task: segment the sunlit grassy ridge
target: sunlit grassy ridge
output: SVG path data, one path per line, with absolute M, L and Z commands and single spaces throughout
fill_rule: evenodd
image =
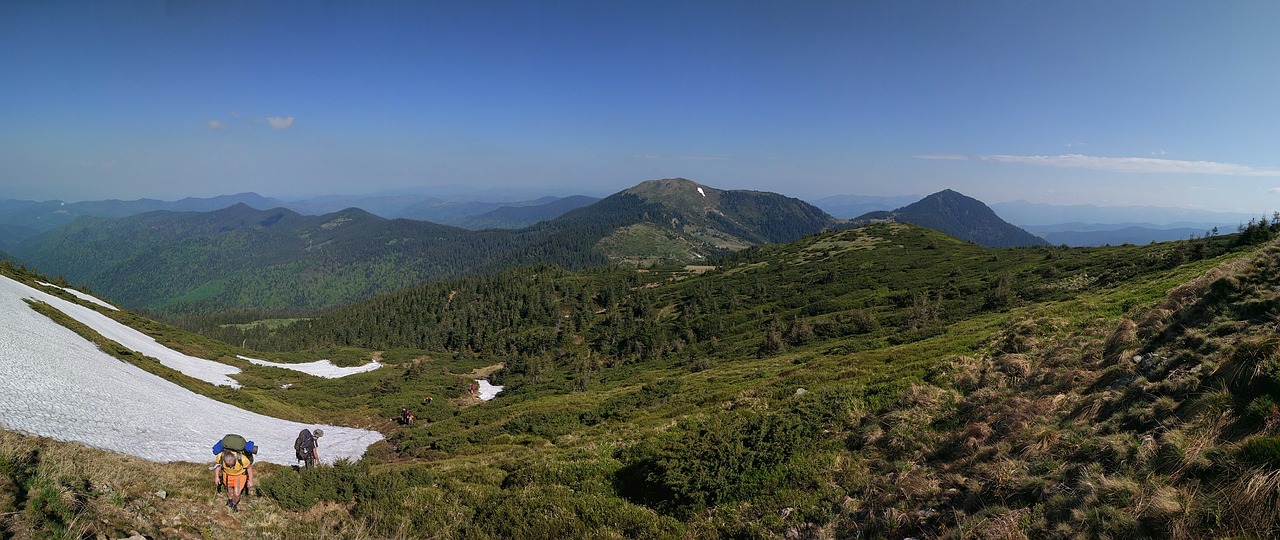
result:
M 315 409 L 289 399 L 295 414 L 378 423 L 389 437 L 361 461 L 303 475 L 267 467 L 255 511 L 272 517 L 259 535 L 415 538 L 947 537 L 1268 536 L 1274 530 L 1275 438 L 1280 347 L 1275 339 L 1277 248 L 1252 249 L 1272 231 L 1145 246 L 995 250 L 967 244 L 915 226 L 888 225 L 808 237 L 790 245 L 754 247 L 701 276 L 679 270 L 566 272 L 546 267 L 429 286 L 350 307 L 287 329 L 251 328 L 228 342 L 300 344 L 297 349 L 359 357 L 384 348 L 388 368 L 337 382 L 307 379 L 299 395 L 332 400 Z M 507 390 L 495 401 L 477 404 L 464 390 L 471 371 L 500 363 Z M 243 393 L 279 403 L 279 370 L 258 368 Z M 219 359 L 234 351 L 154 324 L 149 331 L 202 346 Z M 406 404 L 418 411 L 418 426 L 399 426 L 385 420 Z M 452 339 L 468 332 L 480 332 L 486 341 Z M 12 520 L 10 530 L 25 531 L 31 521 Z M 16 503 L 19 516 L 44 513 Z M 207 504 L 185 493 L 186 504 Z

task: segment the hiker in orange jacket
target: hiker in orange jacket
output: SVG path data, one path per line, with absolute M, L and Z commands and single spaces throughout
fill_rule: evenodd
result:
M 239 452 L 223 450 L 217 457 L 217 464 L 214 469 L 216 485 L 225 487 L 228 496 L 227 505 L 234 511 L 238 511 L 238 506 L 243 492 L 254 486 L 254 480 L 252 463 L 248 456 Z

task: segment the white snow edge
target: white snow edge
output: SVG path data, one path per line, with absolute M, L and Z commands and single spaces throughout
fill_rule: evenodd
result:
M 111 310 L 120 311 L 117 307 L 103 300 L 96 297 L 71 288 L 61 287 L 54 284 L 41 281 L 37 281 L 40 285 L 57 288 L 66 291 L 79 298 Z
M 122 325 L 83 306 L 69 302 L 0 275 L 0 351 L 0 417 L 6 430 L 74 442 L 159 462 L 213 462 L 212 446 L 227 433 L 237 433 L 259 445 L 257 460 L 285 465 L 297 464 L 291 445 L 299 430 L 322 428 L 326 434 L 320 439 L 320 456 L 323 462 L 361 458 L 370 445 L 384 438 L 379 432 L 341 426 L 304 424 L 258 414 L 197 394 L 100 351 L 95 344 L 30 308 L 23 299 L 34 298 L 49 304 L 106 335 L 109 331 L 120 335 Z M 78 310 L 92 312 L 109 323 L 86 316 Z M 120 338 L 107 336 L 129 347 Z M 223 365 L 212 361 L 195 359 L 205 363 Z
M 478 398 L 483 401 L 493 400 L 497 394 L 501 392 L 504 388 L 504 386 L 493 385 L 486 379 L 476 379 Z
M 328 359 L 318 360 L 306 363 L 280 363 L 251 358 L 241 355 L 236 357 L 257 365 L 275 367 L 293 370 L 324 378 L 339 378 L 359 373 L 363 373 L 375 370 L 383 366 L 378 361 L 372 361 L 364 365 L 353 367 L 341 367 L 334 364 Z

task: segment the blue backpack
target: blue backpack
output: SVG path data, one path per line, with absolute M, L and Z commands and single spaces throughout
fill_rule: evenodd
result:
M 225 450 L 237 453 L 237 460 L 240 455 L 248 456 L 250 463 L 253 463 L 258 448 L 254 442 L 250 440 L 248 441 L 239 435 L 229 434 L 214 444 L 212 448 L 212 453 L 216 455 L 221 453 Z

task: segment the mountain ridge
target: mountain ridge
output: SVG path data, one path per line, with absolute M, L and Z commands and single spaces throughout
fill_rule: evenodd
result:
M 524 229 L 471 231 L 458 227 L 407 219 L 387 219 L 353 207 L 320 216 L 306 216 L 280 206 L 260 211 L 243 202 L 211 212 L 154 211 L 117 219 L 83 216 L 63 226 L 28 239 L 6 251 L 27 262 L 120 299 L 127 306 L 169 311 L 201 311 L 213 309 L 320 309 L 411 286 L 425 281 L 488 271 L 521 264 L 550 263 L 574 269 L 611 262 L 641 266 L 659 263 L 688 264 L 761 243 L 785 241 L 821 230 L 835 219 L 802 201 L 764 192 L 721 191 L 684 180 L 638 185 L 634 192 L 623 192 Z M 718 206 L 707 206 L 698 188 L 718 201 Z
M 778 194 L 745 190 L 721 190 L 683 178 L 670 178 L 643 182 L 585 207 L 568 212 L 546 224 L 548 228 L 560 229 L 577 226 L 604 228 L 601 248 L 612 260 L 636 265 L 696 263 L 717 255 L 758 244 L 785 242 L 832 227 L 840 222 L 819 209 L 803 201 Z M 652 246 L 657 248 L 646 249 L 636 246 Z
M 1047 241 L 1003 220 L 990 208 L 982 202 L 950 189 L 946 189 L 925 197 L 919 201 L 895 210 L 869 213 L 850 221 L 859 224 L 885 220 L 906 222 L 938 230 L 959 238 L 990 247 L 1019 247 L 1048 245 Z

